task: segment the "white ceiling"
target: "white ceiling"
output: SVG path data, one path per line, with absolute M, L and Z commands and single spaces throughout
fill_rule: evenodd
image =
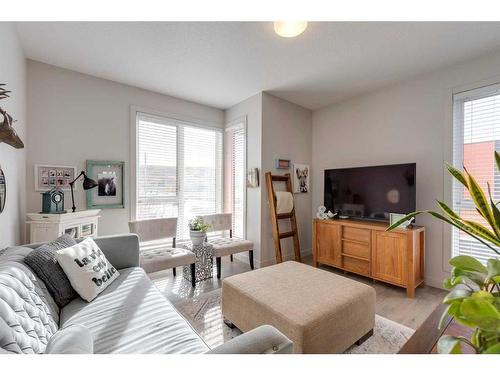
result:
M 17 25 L 22 45 L 28 58 L 50 64 L 224 109 L 229 107 L 261 91 L 265 91 L 313 110 L 409 77 L 500 49 L 500 23 L 344 23 L 332 22 L 310 23 L 306 32 L 297 38 L 287 39 L 279 37 L 273 32 L 272 22 L 211 22 L 65 23 L 21 23 Z

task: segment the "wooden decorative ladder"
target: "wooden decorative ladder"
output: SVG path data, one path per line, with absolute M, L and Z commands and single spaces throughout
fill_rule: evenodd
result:
M 268 194 L 268 199 L 271 215 L 273 235 L 276 257 L 276 262 L 279 263 L 283 262 L 282 256 L 280 240 L 290 237 L 293 237 L 293 244 L 295 256 L 295 261 L 301 262 L 300 248 L 297 225 L 295 211 L 295 203 L 291 212 L 279 214 L 277 212 L 277 205 L 273 182 L 285 182 L 287 191 L 293 194 L 292 190 L 291 175 L 287 173 L 283 175 L 272 175 L 270 171 L 265 174 Z M 290 219 L 291 225 L 291 231 L 280 233 L 278 221 L 283 219 Z

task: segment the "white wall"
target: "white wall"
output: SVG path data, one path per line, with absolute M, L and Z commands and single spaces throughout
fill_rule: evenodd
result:
M 84 170 L 86 160 L 116 160 L 125 161 L 125 209 L 103 209 L 100 221 L 100 234 L 111 234 L 127 232 L 130 208 L 129 190 L 130 172 L 130 105 L 150 108 L 156 111 L 202 120 L 222 127 L 224 123 L 224 112 L 218 109 L 159 94 L 114 82 L 33 61 L 28 61 L 28 143 L 26 180 L 27 184 L 27 211 L 32 212 L 40 211 L 41 205 L 40 193 L 34 191 L 33 170 L 35 164 L 49 164 L 75 166 L 80 170 Z M 80 188 L 75 197 L 77 209 L 81 210 L 86 208 L 85 192 Z M 69 192 L 65 198 L 65 208 L 71 208 L 71 200 Z
M 293 173 L 293 170 L 275 170 L 275 158 L 291 159 L 292 163 L 311 164 L 311 127 L 312 115 L 311 111 L 302 107 L 263 92 L 262 101 L 262 180 L 264 185 L 261 191 L 262 203 L 261 266 L 275 264 L 275 251 L 273 242 L 271 221 L 267 196 L 267 190 L 265 186 L 264 173 L 270 171 L 275 174 Z M 294 200 L 302 255 L 311 254 L 311 240 L 312 218 L 310 209 L 311 205 L 311 193 L 294 194 Z M 293 245 L 292 237 L 281 241 L 283 258 L 288 260 L 293 258 Z M 279 230 L 283 232 L 289 230 L 289 220 L 283 220 Z M 276 189 L 285 189 L 277 183 Z
M 12 91 L 9 98 L 0 101 L 0 106 L 5 110 L 15 119 L 14 128 L 26 145 L 26 61 L 16 33 L 12 24 L 8 23 L 0 23 L 0 44 L 1 48 L 0 75 L 0 83 L 7 83 L 7 89 Z M 25 171 L 26 149 L 15 149 L 4 143 L 0 143 L 0 164 L 6 176 L 7 193 L 5 210 L 0 215 L 0 248 L 17 244 L 23 242 L 25 202 Z
M 269 171 L 278 174 L 292 171 L 275 170 L 274 165 L 274 158 L 288 158 L 295 162 L 309 164 L 311 160 L 311 111 L 266 93 L 260 93 L 226 110 L 226 124 L 245 116 L 247 117 L 247 168 L 258 167 L 260 170 L 260 188 L 247 188 L 247 239 L 254 241 L 255 261 L 257 267 L 267 266 L 275 263 L 275 254 L 265 180 L 265 173 Z M 302 253 L 305 255 L 311 252 L 311 193 L 294 195 Z M 292 239 L 282 240 L 282 252 L 285 259 L 291 259 L 293 255 Z M 238 258 L 246 261 L 246 254 Z M 287 230 L 285 225 L 283 231 Z
M 417 209 L 425 209 L 436 208 L 435 199 L 449 199 L 448 191 L 450 179 L 443 169 L 444 160 L 451 160 L 452 120 L 451 112 L 452 104 L 452 93 L 494 82 L 500 82 L 500 53 L 439 70 L 354 99 L 313 112 L 312 150 L 313 180 L 312 212 L 316 210 L 317 206 L 323 203 L 323 170 L 329 168 L 348 167 L 413 162 L 417 162 Z M 442 281 L 447 274 L 447 261 L 450 255 L 449 228 L 429 217 L 421 216 L 416 221 L 426 227 L 426 283 L 440 288 Z
M 247 129 L 247 168 L 259 168 L 262 172 L 262 94 L 259 93 L 232 107 L 225 111 L 226 125 L 241 118 L 246 117 Z M 260 249 L 261 237 L 261 191 L 266 189 L 263 185 L 263 176 L 261 173 L 260 180 L 260 186 L 257 188 L 247 188 L 246 203 L 247 210 L 246 217 L 246 238 L 254 242 L 254 258 L 255 264 L 258 268 L 261 263 L 261 253 Z M 240 260 L 247 261 L 246 255 L 237 255 Z

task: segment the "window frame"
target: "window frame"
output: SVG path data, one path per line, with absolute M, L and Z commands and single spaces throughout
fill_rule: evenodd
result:
M 130 162 L 129 167 L 130 171 L 129 216 L 129 220 L 137 220 L 136 204 L 137 198 L 137 177 L 138 143 L 138 115 L 143 114 L 149 117 L 158 119 L 160 121 L 165 121 L 165 119 L 170 119 L 187 126 L 212 130 L 219 131 L 224 135 L 224 124 L 174 113 L 170 113 L 135 105 L 130 105 Z M 222 164 L 221 173 L 221 179 L 222 183 L 221 188 L 222 193 L 221 202 L 222 212 L 224 209 L 224 169 Z M 177 179 L 177 189 L 178 195 L 177 199 L 180 200 L 181 194 L 180 190 L 179 179 Z M 222 155 L 222 159 L 224 156 L 224 144 L 223 140 L 221 145 Z M 179 139 L 181 127 L 177 127 L 177 139 Z M 177 174 L 181 165 L 177 164 Z M 180 151 L 178 146 L 177 153 L 179 154 Z
M 247 183 L 247 176 L 248 170 L 247 166 L 248 154 L 248 135 L 247 116 L 243 116 L 235 119 L 226 124 L 224 131 L 224 134 L 232 129 L 239 128 L 241 127 L 243 129 L 245 138 L 244 147 L 243 177 L 243 224 L 242 222 L 243 230 L 243 238 L 246 239 L 247 237 Z M 224 207 L 224 212 L 233 211 L 233 206 L 229 207 Z M 227 194 L 232 194 L 232 189 L 229 193 L 224 191 L 224 202 L 226 201 L 225 196 Z M 225 163 L 224 164 L 224 178 L 226 178 Z M 224 152 L 226 149 L 226 145 L 224 141 Z
M 445 114 L 447 127 L 445 127 L 444 132 L 445 140 L 443 150 L 443 161 L 457 167 L 457 160 L 463 161 L 463 147 L 459 147 L 456 153 L 458 140 L 464 145 L 464 126 L 457 130 L 456 120 L 459 115 L 463 118 L 463 107 L 458 107 L 454 104 L 458 101 L 464 101 L 468 99 L 476 100 L 500 94 L 500 76 L 496 76 L 482 81 L 453 88 L 447 90 L 445 95 L 452 100 Z M 443 248 L 447 250 L 443 252 L 443 271 L 447 272 L 451 272 L 451 267 L 448 262 L 450 258 L 456 255 L 454 251 L 453 230 L 455 229 L 448 225 L 443 225 Z M 455 205 L 454 199 L 454 190 L 457 183 L 443 167 L 443 190 L 444 201 L 453 209 Z M 474 206 L 471 199 L 470 201 L 461 201 L 472 208 Z M 462 169 L 459 165 L 458 169 Z

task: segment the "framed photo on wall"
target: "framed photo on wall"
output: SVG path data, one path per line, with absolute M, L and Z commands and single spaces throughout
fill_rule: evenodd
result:
M 309 165 L 301 164 L 293 164 L 293 189 L 294 193 L 305 193 L 309 192 L 310 188 L 310 169 Z
M 87 191 L 87 208 L 91 209 L 98 208 L 102 209 L 113 208 L 124 208 L 124 161 L 105 161 L 87 160 L 86 165 L 86 170 L 87 176 L 97 182 L 98 187 Z
M 34 166 L 34 173 L 35 191 L 47 191 L 55 187 L 65 190 L 70 190 L 70 186 L 69 183 L 75 179 L 76 175 L 76 167 L 67 166 L 45 165 L 38 165 L 38 164 Z

